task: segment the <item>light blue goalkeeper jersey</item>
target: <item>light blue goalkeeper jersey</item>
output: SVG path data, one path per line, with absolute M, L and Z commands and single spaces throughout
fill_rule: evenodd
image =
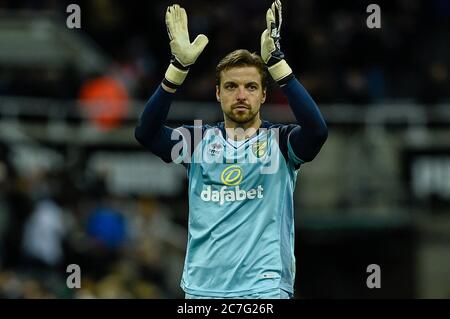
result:
M 227 141 L 222 122 L 214 127 L 202 126 L 203 139 L 189 149 L 193 152 L 184 153 L 184 162 L 190 157 L 190 163 L 183 163 L 187 170 L 189 182 L 189 217 L 187 250 L 181 284 L 184 291 L 192 295 L 233 297 L 278 288 L 293 293 L 295 275 L 293 194 L 298 170 L 302 161 L 295 156 L 289 144 L 289 134 L 296 125 L 275 125 L 264 121 L 259 133 L 238 146 Z

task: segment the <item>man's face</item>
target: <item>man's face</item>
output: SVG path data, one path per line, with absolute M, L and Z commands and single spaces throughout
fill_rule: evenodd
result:
M 259 110 L 262 103 L 264 103 L 266 96 L 266 90 L 263 90 L 261 80 L 261 76 L 256 67 L 249 66 L 247 67 L 237 67 L 222 71 L 221 76 L 220 87 L 216 86 L 216 96 L 221 105 L 225 117 L 234 122 L 241 125 L 247 123 L 251 123 L 259 114 Z

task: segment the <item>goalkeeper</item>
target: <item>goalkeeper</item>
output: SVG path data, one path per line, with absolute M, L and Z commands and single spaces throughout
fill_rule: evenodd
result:
M 189 37 L 186 11 L 178 5 L 170 6 L 165 14 L 170 43 L 172 58 L 163 81 L 148 101 L 135 131 L 135 137 L 145 147 L 166 162 L 181 163 L 187 170 L 189 182 L 189 208 L 188 241 L 181 286 L 187 298 L 292 298 L 294 294 L 295 269 L 294 240 L 294 214 L 293 195 L 298 171 L 303 163 L 313 160 L 325 142 L 328 133 L 326 124 L 315 102 L 295 77 L 280 48 L 281 2 L 276 0 L 267 11 L 266 20 L 267 27 L 261 35 L 261 56 L 246 50 L 237 50 L 224 57 L 216 67 L 216 96 L 223 113 L 224 121 L 213 125 L 190 126 L 186 125 L 173 129 L 165 125 L 169 109 L 177 89 L 185 80 L 190 69 L 209 41 L 205 35 L 200 35 L 191 43 Z M 260 108 L 266 98 L 266 83 L 268 74 L 278 83 L 289 102 L 297 123 L 288 125 L 274 124 L 260 118 Z M 202 135 L 200 142 L 193 138 L 197 129 Z

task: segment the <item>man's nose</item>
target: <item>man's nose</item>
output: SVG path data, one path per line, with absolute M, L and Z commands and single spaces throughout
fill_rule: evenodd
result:
M 237 99 L 240 100 L 244 100 L 246 99 L 246 95 L 245 88 L 241 87 L 239 87 L 237 93 Z

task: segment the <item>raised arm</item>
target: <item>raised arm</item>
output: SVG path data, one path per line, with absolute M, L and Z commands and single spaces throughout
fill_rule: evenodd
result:
M 328 136 L 328 129 L 319 109 L 314 101 L 306 90 L 295 77 L 280 48 L 280 33 L 282 18 L 282 11 L 281 2 L 277 0 L 271 6 L 268 10 L 266 16 L 267 27 L 261 36 L 261 56 L 265 62 L 272 77 L 281 87 L 288 100 L 297 121 L 298 126 L 292 129 L 286 137 L 288 146 L 295 156 L 294 161 L 298 163 L 311 161 L 317 155 Z
M 171 162 L 171 151 L 177 140 L 171 140 L 173 129 L 164 125 L 177 88 L 183 83 L 188 73 L 190 66 L 194 64 L 197 59 L 208 43 L 208 38 L 202 34 L 198 35 L 195 40 L 191 43 L 189 39 L 187 16 L 185 9 L 176 4 L 167 8 L 165 19 L 169 38 L 172 57 L 164 78 L 161 84 L 156 90 L 146 104 L 138 125 L 135 130 L 135 137 L 138 142 L 167 162 Z

